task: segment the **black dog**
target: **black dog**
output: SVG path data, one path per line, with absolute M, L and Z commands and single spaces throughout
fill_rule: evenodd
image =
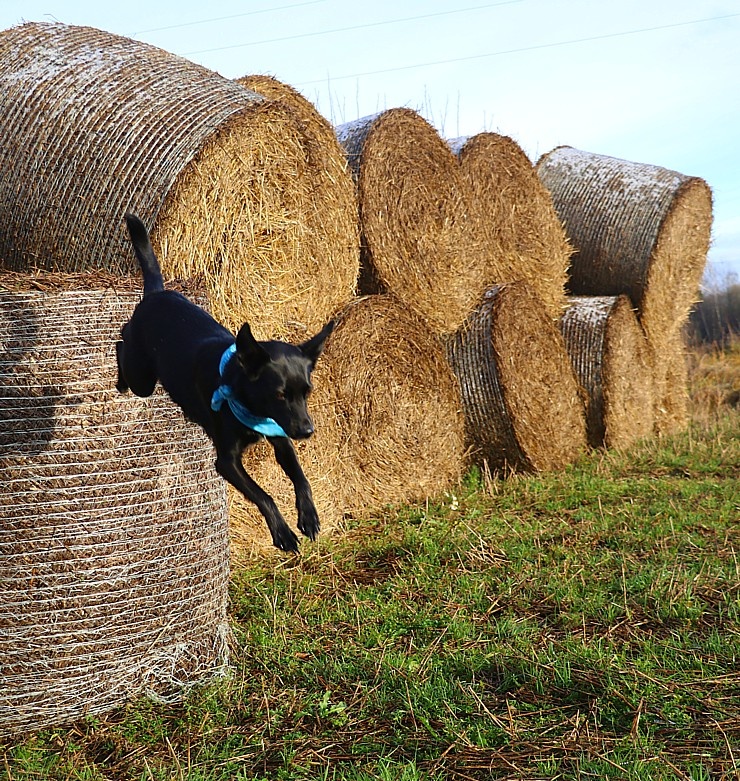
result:
M 275 546 L 285 551 L 298 551 L 298 538 L 286 523 L 272 498 L 247 474 L 240 459 L 245 449 L 266 436 L 274 449 L 276 460 L 294 485 L 299 530 L 314 541 L 319 531 L 319 521 L 309 484 L 298 461 L 291 439 L 306 439 L 315 431 L 307 409 L 307 397 L 311 389 L 310 375 L 335 324 L 331 321 L 316 336 L 297 346 L 277 341 L 257 342 L 246 323 L 235 337 L 201 308 L 174 291 L 165 290 L 160 268 L 144 224 L 136 215 L 126 214 L 126 224 L 144 278 L 144 295 L 122 332 L 122 341 L 117 342 L 118 378 L 117 389 L 145 397 L 151 395 L 158 380 L 187 418 L 200 425 L 216 445 L 216 470 L 258 508 L 265 518 Z

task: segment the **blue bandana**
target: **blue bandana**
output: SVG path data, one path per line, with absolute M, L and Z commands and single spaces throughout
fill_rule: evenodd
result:
M 213 411 L 219 411 L 224 401 L 227 402 L 232 413 L 244 426 L 266 437 L 284 437 L 288 436 L 282 427 L 272 418 L 256 416 L 245 406 L 234 397 L 233 389 L 228 385 L 222 383 L 213 393 L 211 401 L 211 407 Z M 222 355 L 219 366 L 219 372 L 222 378 L 225 367 L 236 351 L 236 345 L 232 344 Z

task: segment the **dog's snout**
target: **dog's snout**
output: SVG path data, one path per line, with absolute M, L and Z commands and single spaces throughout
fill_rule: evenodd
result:
M 314 432 L 314 426 L 310 422 L 307 426 L 301 427 L 297 433 L 297 438 L 302 439 L 306 439 L 311 437 Z
M 309 418 L 296 425 L 293 438 L 298 439 L 308 439 L 314 434 L 314 426 L 311 419 Z

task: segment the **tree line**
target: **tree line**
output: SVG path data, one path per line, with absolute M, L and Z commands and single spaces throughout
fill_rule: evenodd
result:
M 703 294 L 701 300 L 697 303 L 690 316 L 688 326 L 688 337 L 694 344 L 715 344 L 719 346 L 727 344 L 733 337 L 740 335 L 740 284 L 735 283 L 722 290 L 717 290 Z

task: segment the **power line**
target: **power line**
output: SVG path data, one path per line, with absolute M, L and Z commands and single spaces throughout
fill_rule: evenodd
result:
M 329 81 L 337 81 L 433 66 L 474 60 L 517 53 L 520 53 L 620 37 L 681 27 L 707 22 L 731 18 L 740 16 L 740 12 L 726 15 L 698 19 L 689 21 L 606 34 L 518 48 L 456 58 L 446 59 L 376 70 L 338 76 L 330 76 Z M 302 86 L 327 82 L 327 77 L 298 83 L 296 86 Z
M 487 9 L 494 7 L 521 3 L 526 0 L 499 0 L 499 2 L 453 10 L 430 13 L 416 16 L 406 17 L 344 27 L 268 39 L 264 39 L 238 44 L 195 51 L 185 52 L 182 56 L 190 56 L 258 45 L 346 32 L 363 29 L 415 21 L 424 19 Z
M 215 17 L 200 20 L 144 30 L 134 33 L 131 37 L 154 32 L 158 32 L 210 23 L 230 20 L 232 19 L 285 10 L 326 2 L 326 0 L 309 0 L 305 2 L 295 3 L 283 6 L 259 9 L 243 13 L 220 17 Z

